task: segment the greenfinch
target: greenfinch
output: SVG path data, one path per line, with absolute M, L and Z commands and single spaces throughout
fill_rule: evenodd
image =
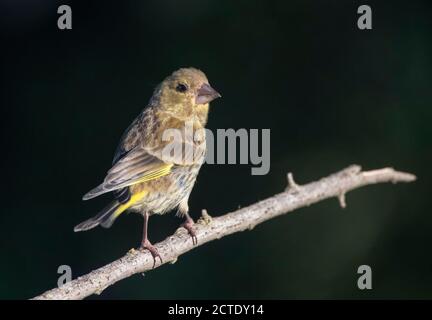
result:
M 206 146 L 204 128 L 207 122 L 210 101 L 222 96 L 211 87 L 205 74 L 200 70 L 193 68 L 183 68 L 174 72 L 156 87 L 148 104 L 123 134 L 114 156 L 113 162 L 103 182 L 83 196 L 84 201 L 109 192 L 114 195 L 114 200 L 95 216 L 79 224 L 74 228 L 75 232 L 88 230 L 100 225 L 106 228 L 110 227 L 118 216 L 127 210 L 139 213 L 144 217 L 143 237 L 140 247 L 150 251 L 155 261 L 157 256 L 162 261 L 157 249 L 150 242 L 148 236 L 148 219 L 153 214 L 164 214 L 176 208 L 179 215 L 185 217 L 185 222 L 181 225 L 188 230 L 195 245 L 197 241 L 192 219 L 189 214 L 188 200 L 200 169 L 205 159 Z M 166 138 L 166 133 L 170 130 L 178 130 L 181 134 L 181 139 Z M 183 133 L 188 125 L 194 134 L 188 135 Z M 176 153 L 171 150 L 182 150 Z

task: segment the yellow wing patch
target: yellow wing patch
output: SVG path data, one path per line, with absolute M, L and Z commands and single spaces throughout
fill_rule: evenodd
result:
M 151 171 L 147 174 L 140 178 L 134 181 L 131 185 L 139 183 L 145 182 L 159 178 L 164 176 L 170 173 L 171 167 L 172 169 L 173 164 L 165 164 L 159 168 Z
M 174 164 L 167 164 L 155 170 L 150 172 L 141 178 L 135 181 L 132 185 L 145 182 L 159 178 L 164 176 L 168 174 L 173 165 Z M 131 195 L 133 196 L 125 203 L 119 206 L 115 211 L 113 215 L 115 219 L 126 210 L 136 203 L 144 198 L 148 192 L 147 190 L 144 190 Z

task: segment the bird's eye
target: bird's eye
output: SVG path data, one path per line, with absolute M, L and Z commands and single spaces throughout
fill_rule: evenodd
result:
M 183 84 L 184 83 L 179 83 L 176 87 L 176 91 L 181 92 L 183 93 L 187 91 L 188 89 L 187 85 Z

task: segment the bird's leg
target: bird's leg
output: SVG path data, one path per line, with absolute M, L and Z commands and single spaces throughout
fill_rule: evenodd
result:
M 184 214 L 185 218 L 185 222 L 181 224 L 181 227 L 184 227 L 188 232 L 192 239 L 193 244 L 196 245 L 197 245 L 197 238 L 194 226 L 194 222 L 193 220 L 187 212 Z
M 153 265 L 153 269 L 155 266 L 157 256 L 160 260 L 162 265 L 163 262 L 161 257 L 157 250 L 151 243 L 148 239 L 148 227 L 149 213 L 145 212 L 144 216 L 143 214 L 144 219 L 143 234 L 143 236 L 141 244 L 141 248 L 149 250 L 151 254 L 153 257 L 154 262 Z

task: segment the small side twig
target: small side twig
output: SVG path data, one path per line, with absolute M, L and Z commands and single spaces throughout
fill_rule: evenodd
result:
M 300 187 L 295 181 L 291 172 L 290 171 L 287 175 L 288 186 L 287 187 L 285 190 L 287 192 L 293 192 L 295 193 L 300 191 Z

